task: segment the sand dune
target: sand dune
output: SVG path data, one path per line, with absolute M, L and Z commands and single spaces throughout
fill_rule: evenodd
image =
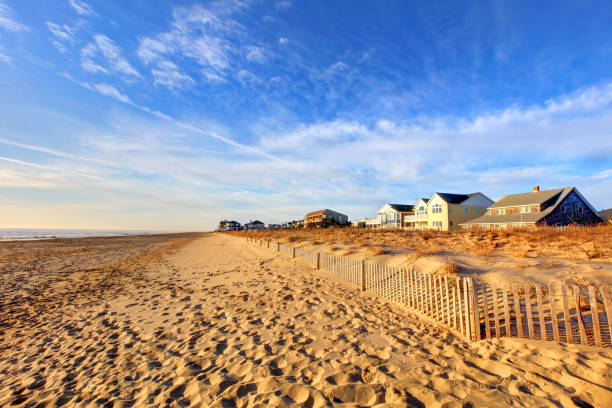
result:
M 301 262 L 220 234 L 212 234 L 196 239 L 149 241 L 144 237 L 126 249 L 103 246 L 84 256 L 75 242 L 66 245 L 78 254 L 66 254 L 52 262 L 44 257 L 44 244 L 39 244 L 39 256 L 28 258 L 23 252 L 18 260 L 10 259 L 10 251 L 0 251 L 2 309 L 7 311 L 0 329 L 0 406 L 201 406 L 205 407 L 282 406 L 412 406 L 416 407 L 513 406 L 612 406 L 612 350 L 507 339 L 470 344 L 410 316 L 405 310 L 340 281 Z

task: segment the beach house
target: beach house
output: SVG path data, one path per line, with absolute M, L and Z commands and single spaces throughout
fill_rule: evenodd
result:
M 385 203 L 378 211 L 377 214 L 378 221 L 377 228 L 401 228 L 404 224 L 404 220 L 408 217 L 414 214 L 413 205 Z
M 539 186 L 535 186 L 532 192 L 507 195 L 503 196 L 496 202 L 488 207 L 487 213 L 480 217 L 462 223 L 462 227 L 467 228 L 475 227 L 486 228 L 497 228 L 520 227 L 543 225 L 559 226 L 571 224 L 594 225 L 605 221 L 604 217 L 596 211 L 593 207 L 574 186 L 540 191 Z
M 245 224 L 244 226 L 246 230 L 256 230 L 265 229 L 265 224 L 262 222 L 258 220 L 256 220 Z
M 445 231 L 460 228 L 460 224 L 482 216 L 486 212 L 488 207 L 494 203 L 491 199 L 479 192 L 466 194 L 442 193 L 437 192 L 427 201 L 427 228 L 432 229 Z
M 312 212 L 306 214 L 304 220 L 304 227 L 315 226 L 340 225 L 348 224 L 348 216 L 338 212 L 328 209 L 324 209 Z
M 241 225 L 237 221 L 221 220 L 219 224 L 218 231 L 234 231 L 239 230 L 241 229 Z

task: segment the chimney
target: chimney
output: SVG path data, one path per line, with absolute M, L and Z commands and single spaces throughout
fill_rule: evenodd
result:
M 540 191 L 540 187 L 538 186 L 534 186 L 533 188 L 533 192 L 538 192 Z

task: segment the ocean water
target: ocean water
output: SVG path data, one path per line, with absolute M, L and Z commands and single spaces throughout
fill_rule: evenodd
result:
M 74 238 L 91 237 L 114 236 L 122 236 L 160 233 L 160 231 L 130 230 L 104 230 L 82 229 L 43 229 L 9 228 L 0 228 L 0 241 L 31 240 L 35 240 L 59 238 Z

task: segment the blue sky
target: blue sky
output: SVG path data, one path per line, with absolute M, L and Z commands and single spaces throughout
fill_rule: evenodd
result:
M 0 0 L 0 227 L 133 228 L 164 230 L 203 230 L 213 228 L 221 218 L 275 222 L 299 218 L 308 211 L 327 207 L 346 213 L 353 219 L 370 216 L 385 202 L 412 203 L 437 191 L 459 193 L 480 191 L 494 199 L 504 194 L 528 191 L 536 184 L 545 189 L 575 184 L 597 209 L 612 207 L 612 4 L 605 2 L 528 2 L 282 1 L 32 1 Z

